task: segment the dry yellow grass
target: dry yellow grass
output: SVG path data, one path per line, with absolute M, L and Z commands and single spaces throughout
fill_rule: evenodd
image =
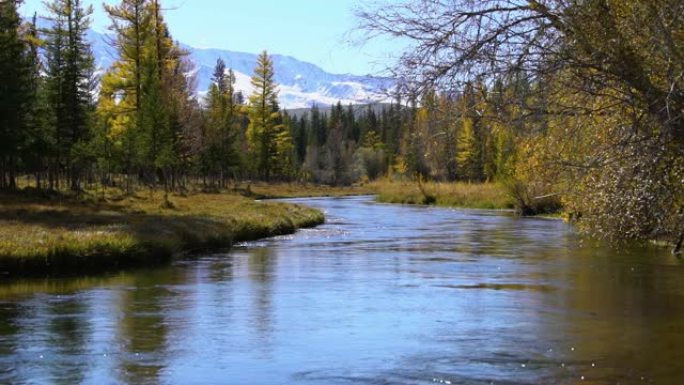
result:
M 265 183 L 261 182 L 253 183 L 246 183 L 244 182 L 237 185 L 237 191 L 244 193 L 248 193 L 255 197 L 264 199 L 269 198 L 291 198 L 306 197 L 343 196 L 366 195 L 374 194 L 374 190 L 366 186 L 334 186 L 320 185 L 308 183 Z
M 423 193 L 416 182 L 403 182 L 384 180 L 371 183 L 369 187 L 378 193 L 378 201 L 388 203 L 417 204 L 433 204 L 441 206 L 452 207 L 486 209 L 514 209 L 514 201 L 501 185 L 493 183 L 441 183 L 429 182 L 423 183 Z

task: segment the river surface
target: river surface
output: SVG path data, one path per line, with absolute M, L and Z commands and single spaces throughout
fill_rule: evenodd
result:
M 325 210 L 328 224 L 292 235 L 242 245 L 227 253 L 205 255 L 161 268 L 93 278 L 27 281 L 0 284 L 0 383 L 37 384 L 528 384 L 684 384 L 684 264 L 663 250 L 632 248 L 620 251 L 580 239 L 568 224 L 554 220 L 515 218 L 505 213 L 375 204 L 371 197 L 299 199 L 295 201 Z

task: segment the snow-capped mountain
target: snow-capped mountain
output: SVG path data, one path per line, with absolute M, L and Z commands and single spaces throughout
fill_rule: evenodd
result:
M 395 83 L 389 78 L 343 74 L 333 74 L 326 72 L 316 65 L 298 60 L 292 57 L 274 54 L 272 58 L 275 66 L 275 79 L 279 86 L 279 100 L 282 108 L 290 109 L 311 107 L 314 103 L 320 106 L 330 106 L 340 101 L 344 104 L 363 104 L 389 101 L 388 92 Z M 196 67 L 197 89 L 199 96 L 205 95 L 210 85 L 214 66 L 218 58 L 223 58 L 227 67 L 233 69 L 236 76 L 236 89 L 248 96 L 253 89 L 250 83 L 250 77 L 256 65 L 257 59 L 256 54 L 216 49 L 202 49 L 184 45 L 189 52 Z M 99 69 L 108 68 L 116 58 L 115 52 L 109 45 L 107 36 L 91 30 L 89 37 L 92 42 L 92 49 Z

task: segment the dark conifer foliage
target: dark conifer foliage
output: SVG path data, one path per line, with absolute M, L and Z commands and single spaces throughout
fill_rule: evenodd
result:
M 27 120 L 31 107 L 33 92 L 30 79 L 33 75 L 31 56 L 17 8 L 22 2 L 18 0 L 8 0 L 0 2 L 0 147 L 0 188 L 16 188 L 16 179 L 20 158 L 21 150 L 25 144 L 27 131 Z

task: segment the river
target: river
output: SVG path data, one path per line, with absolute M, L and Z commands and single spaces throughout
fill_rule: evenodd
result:
M 0 383 L 33 384 L 543 384 L 678 384 L 684 382 L 684 264 L 664 250 L 633 247 L 621 250 L 581 239 L 566 222 L 554 220 L 516 218 L 507 213 L 376 204 L 371 197 L 294 199 L 326 211 L 327 224 L 292 235 L 244 244 L 227 253 L 212 254 L 176 261 L 170 266 L 99 277 L 24 281 L 0 284 Z

